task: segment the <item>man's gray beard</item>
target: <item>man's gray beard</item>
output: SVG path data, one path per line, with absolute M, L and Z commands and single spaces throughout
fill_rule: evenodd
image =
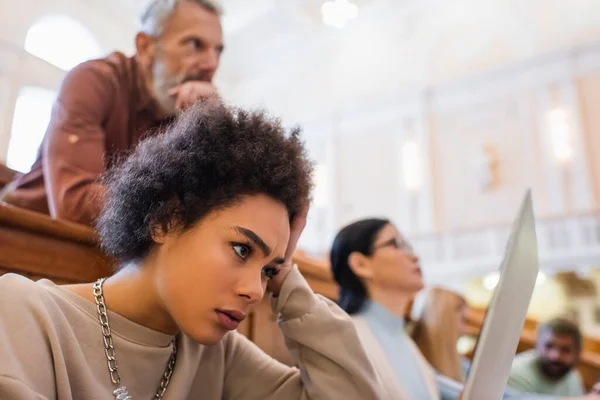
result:
M 178 85 L 178 83 L 175 79 L 165 75 L 164 70 L 157 62 L 153 68 L 153 81 L 152 88 L 154 97 L 158 102 L 163 112 L 169 115 L 174 115 L 176 112 L 176 106 L 177 96 L 169 96 L 168 91 Z

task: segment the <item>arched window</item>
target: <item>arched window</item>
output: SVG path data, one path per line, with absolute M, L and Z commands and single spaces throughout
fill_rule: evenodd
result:
M 48 125 L 50 118 L 52 106 L 57 94 L 55 91 L 39 87 L 27 86 L 20 89 L 16 103 L 8 149 L 7 162 L 8 167 L 21 172 L 28 172 L 36 157 L 40 145 Z
M 33 55 L 42 59 L 55 66 L 64 70 L 69 70 L 78 64 L 89 59 L 101 57 L 102 53 L 100 47 L 91 32 L 83 25 L 79 22 L 67 16 L 59 14 L 51 14 L 43 17 L 34 24 L 29 30 L 26 36 L 24 47 L 26 51 Z
M 28 31 L 25 40 L 24 47 L 27 52 L 63 70 L 70 70 L 78 64 L 89 59 L 101 57 L 102 53 L 100 47 L 91 33 L 84 25 L 70 17 L 59 14 L 49 14 L 38 20 Z M 20 89 L 16 102 L 7 157 L 7 164 L 10 168 L 27 173 L 35 160 L 38 150 L 48 125 L 53 103 L 57 95 L 56 91 L 36 86 L 25 86 Z

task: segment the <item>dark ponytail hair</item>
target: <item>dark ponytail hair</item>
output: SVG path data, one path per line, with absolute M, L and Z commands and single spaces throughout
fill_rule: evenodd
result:
M 357 313 L 362 307 L 368 297 L 366 288 L 358 276 L 354 274 L 349 265 L 348 260 L 351 253 L 358 252 L 366 256 L 371 256 L 373 249 L 373 245 L 378 233 L 387 225 L 391 223 L 387 219 L 366 219 L 355 222 L 343 228 L 337 235 L 333 243 L 330 255 L 331 267 L 334 278 L 339 286 L 339 296 L 338 305 L 349 314 Z

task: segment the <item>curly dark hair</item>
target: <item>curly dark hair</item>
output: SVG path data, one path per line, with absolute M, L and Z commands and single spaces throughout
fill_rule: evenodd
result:
M 291 220 L 309 200 L 312 183 L 312 165 L 299 137 L 301 129 L 295 128 L 287 133 L 280 121 L 269 116 L 263 111 L 252 111 L 230 107 L 218 101 L 202 101 L 181 115 L 165 132 L 142 141 L 134 152 L 105 176 L 106 191 L 104 207 L 97 222 L 101 246 L 106 253 L 123 263 L 143 259 L 154 245 L 153 230 L 159 226 L 164 232 L 174 229 L 187 230 L 212 211 L 234 205 L 245 195 L 264 194 L 282 203 L 287 209 Z

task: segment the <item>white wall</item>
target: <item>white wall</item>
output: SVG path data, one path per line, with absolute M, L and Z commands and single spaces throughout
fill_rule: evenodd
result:
M 260 102 L 286 117 L 303 121 L 328 117 L 340 112 L 364 108 L 368 105 L 388 101 L 431 85 L 466 76 L 485 70 L 525 60 L 547 52 L 582 44 L 600 38 L 600 3 L 593 0 L 457 0 L 425 0 L 417 2 L 382 0 L 361 1 L 360 15 L 342 30 L 323 26 L 318 19 L 318 1 L 291 1 L 278 3 L 272 10 L 228 38 L 230 62 L 226 63 L 222 75 L 228 78 L 227 93 L 232 100 L 245 104 Z M 304 14 L 298 11 L 301 3 L 316 10 L 314 19 L 307 23 Z
M 329 166 L 335 170 L 334 188 L 337 201 L 330 204 L 327 218 L 332 229 L 322 237 L 330 237 L 343 225 L 357 219 L 372 216 L 385 216 L 392 219 L 401 230 L 414 237 L 440 232 L 452 232 L 507 225 L 512 221 L 525 190 L 532 187 L 537 217 L 565 217 L 597 212 L 599 203 L 597 178 L 600 174 L 593 144 L 598 144 L 596 100 L 600 89 L 597 78 L 600 74 L 600 41 L 586 45 L 558 51 L 490 71 L 482 75 L 458 79 L 388 101 L 334 114 L 307 125 L 311 135 L 323 135 L 334 148 Z M 548 118 L 549 112 L 558 106 L 569 115 L 568 134 L 573 155 L 568 162 L 563 162 L 555 155 Z M 411 139 L 417 142 L 421 153 L 420 188 L 410 191 L 403 174 L 400 153 L 403 143 Z M 486 166 L 481 164 L 481 153 L 486 146 L 493 148 L 497 156 L 497 183 L 485 188 L 478 179 Z M 317 126 L 333 126 L 327 130 L 318 130 Z M 330 242 L 323 240 L 323 252 Z

